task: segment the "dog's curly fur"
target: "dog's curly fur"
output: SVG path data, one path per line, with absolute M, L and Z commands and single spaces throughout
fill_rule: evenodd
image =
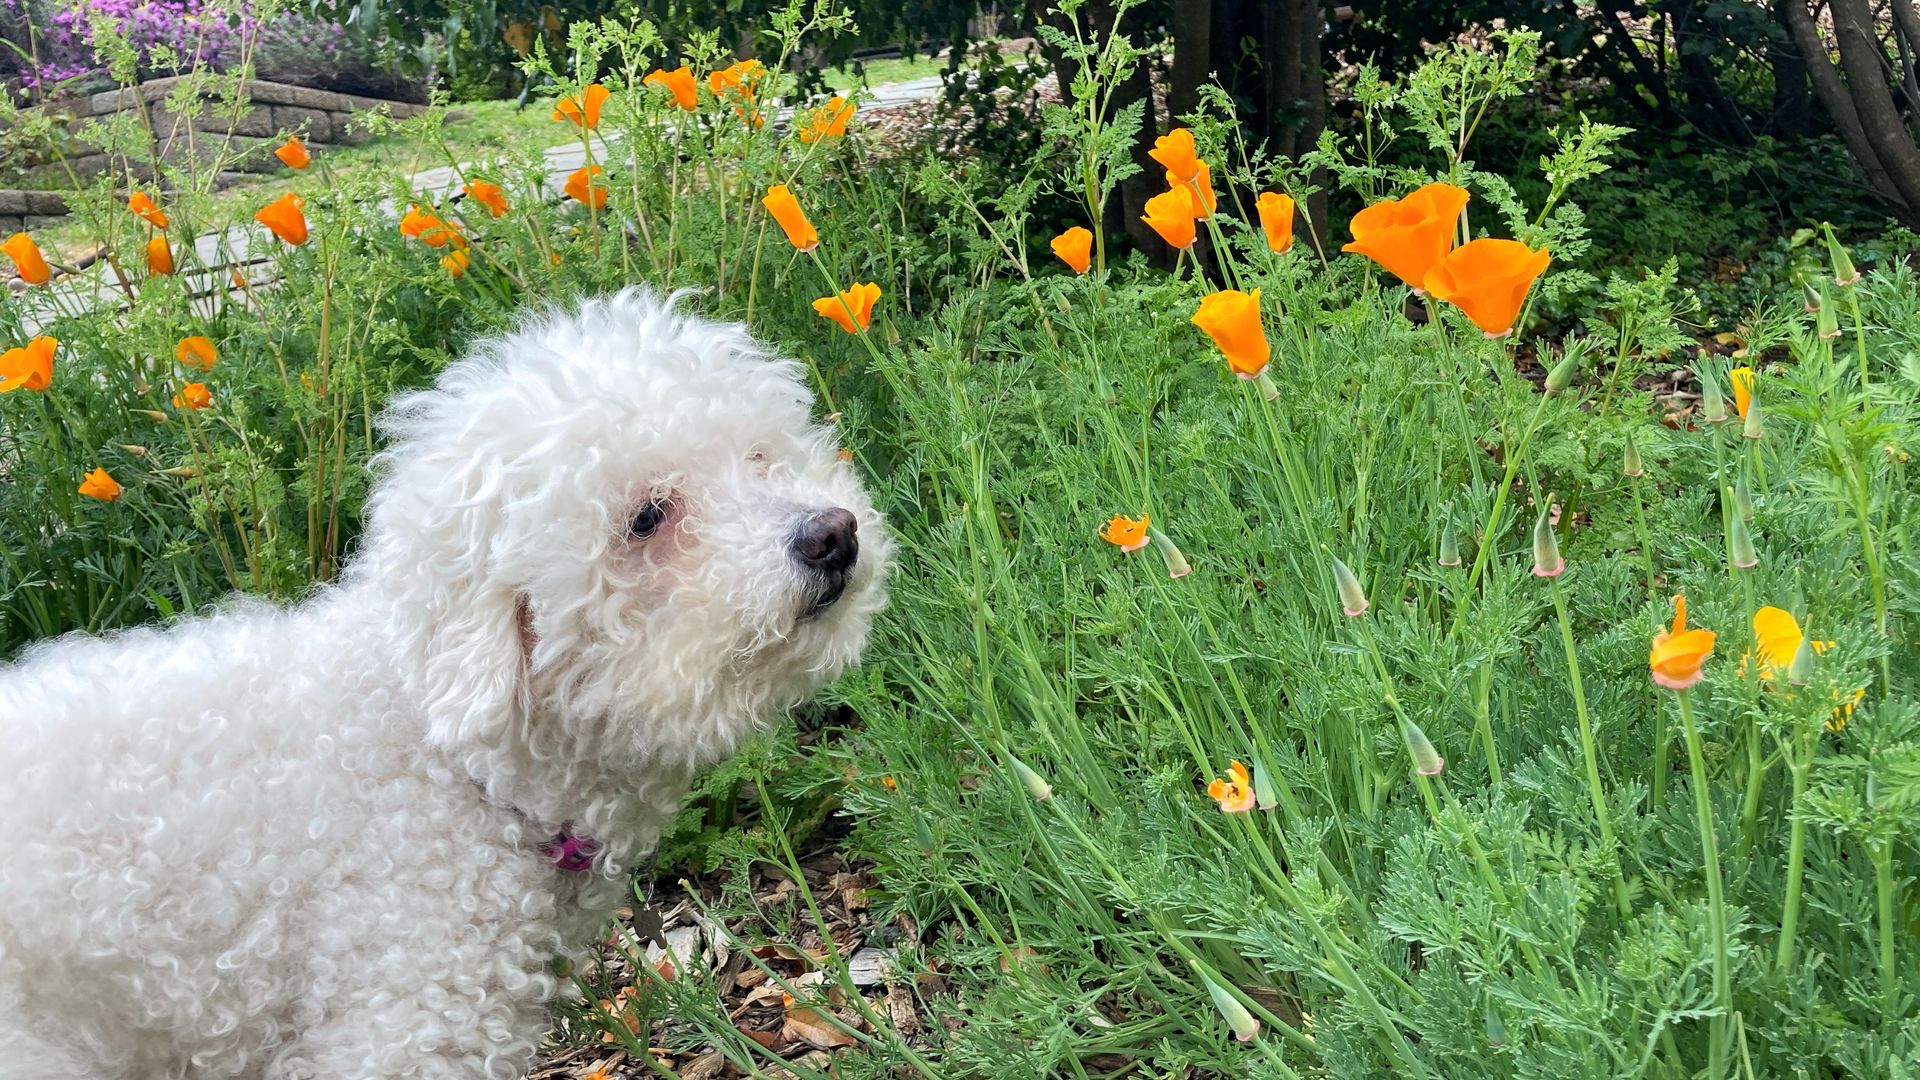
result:
M 854 661 L 881 602 L 887 543 L 883 526 L 828 430 L 814 425 L 795 364 L 773 360 L 738 327 L 700 320 L 645 292 L 634 291 L 528 321 L 392 406 L 362 546 L 338 583 L 291 610 L 249 600 L 169 627 L 41 643 L 0 672 L 0 1077 L 517 1078 L 531 1062 L 558 986 L 549 961 L 588 941 L 625 894 L 625 874 L 653 845 L 695 772 Z M 860 550 L 838 602 L 819 612 L 820 577 L 790 550 L 799 522 L 836 505 L 854 513 Z M 602 845 L 590 873 L 564 871 L 538 850 L 567 822 Z M 666 512 L 657 532 L 634 535 L 635 512 L 652 503 Z

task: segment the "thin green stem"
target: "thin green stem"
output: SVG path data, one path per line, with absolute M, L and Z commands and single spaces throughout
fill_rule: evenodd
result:
M 1691 707 L 1689 690 L 1679 690 L 1677 697 L 1687 748 L 1709 900 L 1708 921 L 1713 948 L 1712 999 L 1716 1012 L 1711 1021 L 1707 1080 L 1718 1080 L 1726 1074 L 1730 1024 L 1732 1009 L 1725 905 L 1722 893 L 1722 878 L 1703 748 Z
M 1590 798 L 1603 846 L 1614 868 L 1614 889 L 1617 904 L 1622 918 L 1631 918 L 1631 907 L 1601 779 L 1593 730 L 1586 701 L 1577 650 L 1561 585 L 1557 576 L 1549 579 L 1563 647 L 1568 667 Z

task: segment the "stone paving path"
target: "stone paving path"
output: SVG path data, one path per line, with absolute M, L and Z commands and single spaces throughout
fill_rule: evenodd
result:
M 272 278 L 272 257 L 280 243 L 258 226 L 246 225 L 194 237 L 195 264 L 206 269 L 187 272 L 201 314 L 211 316 L 224 299 L 229 271 L 245 274 L 251 284 L 264 284 Z M 15 303 L 22 309 L 25 334 L 30 336 L 62 314 L 108 306 L 125 306 L 129 297 L 103 262 L 77 274 L 61 276 L 47 286 L 16 294 Z M 941 93 L 942 78 L 938 75 L 873 87 L 863 111 L 881 111 L 931 99 Z M 578 142 L 571 142 L 546 149 L 546 188 L 557 197 L 568 175 L 585 165 L 585 148 Z M 450 166 L 413 174 L 409 183 L 425 199 L 437 201 L 451 194 L 459 183 L 459 174 Z M 776 124 L 790 119 L 792 109 L 782 109 L 772 114 Z M 596 159 L 606 160 L 607 144 L 601 139 L 595 147 Z

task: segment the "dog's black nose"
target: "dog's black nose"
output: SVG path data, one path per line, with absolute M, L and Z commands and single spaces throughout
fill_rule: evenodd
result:
M 834 507 L 814 514 L 800 523 L 793 534 L 792 549 L 796 557 L 806 566 L 827 574 L 844 574 L 855 564 L 858 555 L 857 518 L 845 508 Z

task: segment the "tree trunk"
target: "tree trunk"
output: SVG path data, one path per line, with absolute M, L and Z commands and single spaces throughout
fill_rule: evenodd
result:
M 1830 7 L 1848 92 L 1857 112 L 1861 130 L 1910 216 L 1920 209 L 1920 150 L 1900 117 L 1884 76 L 1887 61 L 1874 30 L 1873 18 L 1865 0 L 1832 0 Z
M 1191 113 L 1198 105 L 1198 90 L 1214 74 L 1214 58 L 1211 50 L 1212 0 L 1174 0 L 1171 23 L 1174 48 L 1168 103 L 1169 114 L 1175 118 Z
M 1774 89 L 1768 129 L 1770 134 L 1781 137 L 1798 138 L 1808 135 L 1812 128 L 1812 96 L 1809 88 L 1807 64 L 1792 40 L 1786 8 L 1801 0 L 1774 0 L 1772 14 L 1782 33 L 1789 35 L 1786 41 L 1776 40 L 1770 43 L 1767 50 L 1773 78 Z
M 1835 68 L 1805 0 L 1783 0 L 1783 14 L 1805 67 L 1815 95 L 1832 120 L 1842 140 L 1874 191 L 1905 221 L 1912 223 L 1915 209 L 1905 204 L 1867 135 L 1848 89 Z

